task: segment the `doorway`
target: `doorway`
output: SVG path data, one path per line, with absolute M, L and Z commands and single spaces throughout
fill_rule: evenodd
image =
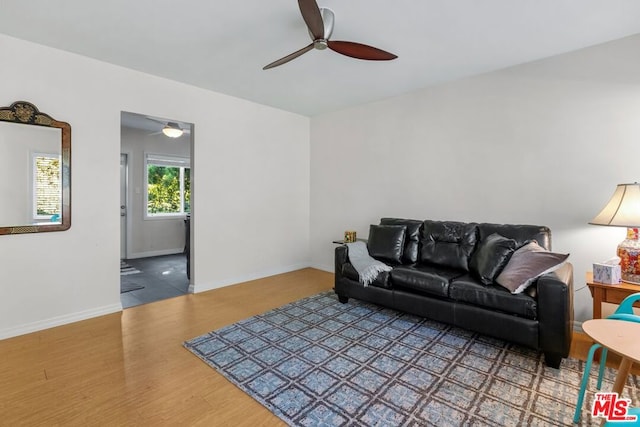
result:
M 193 124 L 180 121 L 127 112 L 121 112 L 120 226 L 121 302 L 125 308 L 186 294 L 190 291 L 190 269 L 188 257 L 191 252 L 190 229 L 193 195 L 191 189 L 191 157 L 193 141 Z
M 127 204 L 127 194 L 128 168 L 127 164 L 128 160 L 128 154 L 121 153 L 120 158 L 120 256 L 121 260 L 127 259 Z

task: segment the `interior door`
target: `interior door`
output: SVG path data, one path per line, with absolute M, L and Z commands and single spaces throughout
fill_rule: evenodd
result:
M 120 259 L 127 259 L 127 154 L 121 154 L 120 159 Z

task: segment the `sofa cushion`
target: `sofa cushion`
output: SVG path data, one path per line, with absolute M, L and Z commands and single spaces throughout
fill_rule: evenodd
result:
M 421 253 L 420 257 L 421 261 L 426 263 L 468 271 L 468 267 L 469 259 L 475 247 L 477 240 L 477 225 L 474 223 L 467 223 L 448 221 L 447 222 L 426 220 L 423 224 L 421 236 Z
M 484 307 L 491 310 L 496 310 L 535 320 L 537 317 L 537 304 L 535 299 L 525 293 L 514 295 L 500 285 L 485 285 L 481 283 L 474 277 L 469 274 L 467 274 L 452 281 L 449 287 L 449 297 L 454 300 L 477 306 Z
M 496 283 L 502 286 L 514 294 L 522 293 L 528 287 L 541 275 L 551 272 L 561 266 L 569 256 L 569 254 L 559 254 L 548 251 L 540 246 L 536 241 L 532 241 L 514 252 L 509 261 L 500 274 L 496 278 Z
M 423 221 L 419 220 L 392 218 L 381 218 L 380 223 L 382 225 L 402 225 L 406 226 L 405 245 L 402 258 L 402 262 L 405 264 L 415 264 L 418 260 L 418 253 L 420 237 L 420 231 Z
M 389 289 L 391 288 L 391 282 L 389 278 L 389 271 L 384 271 L 379 273 L 375 280 L 367 286 Z M 355 269 L 352 264 L 347 262 L 342 265 L 342 275 L 345 277 L 357 282 L 359 282 L 359 277 L 358 273 Z
M 464 272 L 457 270 L 429 265 L 415 265 L 413 266 L 399 266 L 394 268 L 391 272 L 391 281 L 393 287 L 401 287 L 413 290 L 442 297 L 448 297 L 449 287 L 449 283 L 455 278 L 461 276 Z
M 479 243 L 471 258 L 469 265 L 470 271 L 474 273 L 484 285 L 492 284 L 494 280 L 506 265 L 516 248 L 517 243 L 514 239 L 509 239 L 497 233 L 493 233 Z
M 406 226 L 402 225 L 370 225 L 370 229 L 367 246 L 370 256 L 379 260 L 397 264 L 401 263 L 402 255 L 404 250 L 404 246 L 406 230 Z
M 513 239 L 518 243 L 518 247 L 523 245 L 532 240 L 536 240 L 543 248 L 551 250 L 551 232 L 549 228 L 544 226 L 528 225 L 480 223 L 478 225 L 479 234 L 478 237 L 480 241 L 485 240 L 490 234 L 497 233 L 507 238 Z

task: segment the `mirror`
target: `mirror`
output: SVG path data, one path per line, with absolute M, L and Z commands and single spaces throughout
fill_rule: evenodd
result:
M 7 107 L 0 108 L 0 235 L 69 230 L 71 223 L 71 196 L 70 189 L 71 167 L 71 126 L 67 123 L 58 121 L 46 114 L 39 112 L 36 106 L 28 102 L 18 101 Z

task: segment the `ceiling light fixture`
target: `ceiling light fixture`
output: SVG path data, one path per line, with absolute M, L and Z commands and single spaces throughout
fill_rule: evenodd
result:
M 177 138 L 182 136 L 184 132 L 177 123 L 173 122 L 168 122 L 166 126 L 162 129 L 163 134 L 171 138 Z

